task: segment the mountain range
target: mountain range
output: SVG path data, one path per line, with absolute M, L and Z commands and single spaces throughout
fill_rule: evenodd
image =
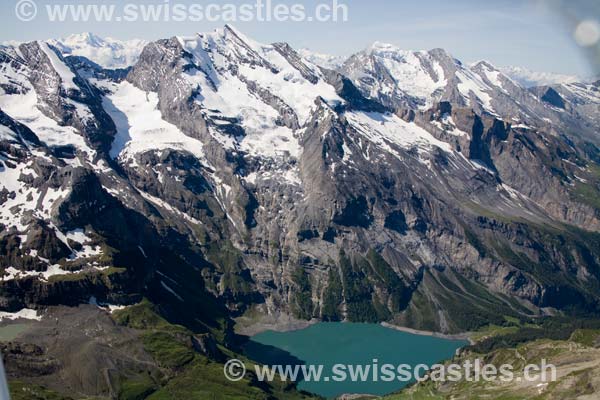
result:
M 233 319 L 252 311 L 266 315 L 289 314 L 300 320 L 386 322 L 418 329 L 449 333 L 470 331 L 511 318 L 536 318 L 559 315 L 598 317 L 600 308 L 600 83 L 573 82 L 527 87 L 486 61 L 467 66 L 442 49 L 414 52 L 379 43 L 344 60 L 297 51 L 286 43 L 260 44 L 230 26 L 211 32 L 147 42 L 104 39 L 88 34 L 0 47 L 0 306 L 2 318 L 40 318 L 47 338 L 51 318 L 81 327 L 95 315 L 99 329 L 84 340 L 94 343 L 78 357 L 94 359 L 76 379 L 64 377 L 77 363 L 65 361 L 65 348 L 83 339 L 72 333 L 23 356 L 24 349 L 2 349 L 15 363 L 8 372 L 60 390 L 65 381 L 71 394 L 108 395 L 122 378 L 96 376 L 97 367 L 108 362 L 130 379 L 147 359 L 125 362 L 114 348 L 104 355 L 103 330 L 111 331 L 106 337 L 127 337 L 158 319 L 189 328 L 189 347 L 216 361 L 222 356 L 216 344 L 234 350 Z M 111 326 L 111 314 L 126 325 Z M 81 313 L 65 307 L 84 307 Z

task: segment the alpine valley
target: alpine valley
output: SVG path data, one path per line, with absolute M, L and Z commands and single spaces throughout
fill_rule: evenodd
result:
M 18 339 L 0 345 L 15 399 L 291 399 L 312 397 L 288 383 L 259 383 L 251 377 L 232 384 L 222 376 L 223 361 L 241 352 L 240 325 L 275 319 L 299 325 L 308 320 L 386 323 L 413 329 L 443 333 L 486 332 L 468 352 L 493 353 L 531 339 L 555 340 L 563 344 L 587 332 L 581 348 L 598 352 L 600 302 L 600 83 L 566 83 L 526 88 L 486 61 L 466 66 L 442 49 L 412 52 L 379 42 L 344 61 L 291 48 L 287 43 L 259 44 L 230 26 L 212 32 L 148 42 L 105 39 L 91 35 L 0 46 L 0 319 L 30 320 Z M 572 380 L 551 390 L 582 389 L 569 398 L 600 392 L 599 380 Z

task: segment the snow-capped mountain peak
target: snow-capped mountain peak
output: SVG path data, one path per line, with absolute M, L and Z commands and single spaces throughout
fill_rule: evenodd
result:
M 82 45 L 86 45 L 94 47 L 102 47 L 108 44 L 104 39 L 90 32 L 83 32 L 85 33 L 73 34 L 61 39 L 62 43 L 72 46 Z
M 494 71 L 501 71 L 490 62 L 486 60 L 480 60 L 475 62 L 474 62 L 469 65 L 470 68 L 476 68 L 481 67 Z
M 377 92 L 382 94 L 390 100 L 383 102 L 388 104 L 405 101 L 414 106 L 422 108 L 430 106 L 435 97 L 447 86 L 448 79 L 456 68 L 453 59 L 444 52 L 434 51 L 415 51 L 403 50 L 391 44 L 376 42 L 365 50 L 350 57 L 340 70 L 366 91 L 368 88 L 370 97 L 375 97 Z
M 579 76 L 567 74 L 562 74 L 547 72 L 541 72 L 533 71 L 527 68 L 511 66 L 501 67 L 500 70 L 505 74 L 525 87 L 543 86 L 557 84 L 563 84 L 586 81 L 585 79 Z
M 59 49 L 63 55 L 67 56 L 71 55 L 85 57 L 103 67 L 109 69 L 126 68 L 132 66 L 138 59 L 143 48 L 148 42 L 144 40 L 136 39 L 123 41 L 110 38 L 103 38 L 92 33 L 86 32 L 87 33 L 74 34 L 61 39 L 57 39 L 49 40 L 48 43 Z
M 298 54 L 305 59 L 316 65 L 333 70 L 336 70 L 341 67 L 346 60 L 348 56 L 337 56 L 323 53 L 315 52 L 309 49 L 305 48 L 299 50 Z
M 398 47 L 392 44 L 383 42 L 381 42 L 377 41 L 373 43 L 368 47 L 368 51 L 372 52 L 383 51 L 401 51 Z
M 241 150 L 251 154 L 278 158 L 285 153 L 297 156 L 299 149 L 296 131 L 311 117 L 317 99 L 322 98 L 335 103 L 342 102 L 331 85 L 326 82 L 319 68 L 303 58 L 285 43 L 263 44 L 249 38 L 227 24 L 224 28 L 191 36 L 179 36 L 147 46 L 129 78 L 145 90 L 163 92 L 170 96 L 165 102 L 177 102 L 183 96 L 191 96 L 194 105 L 205 120 L 210 134 L 229 149 Z M 165 82 L 164 75 L 153 75 L 158 71 L 171 69 L 174 65 L 176 70 L 172 72 L 178 78 L 171 82 Z M 169 65 L 159 65 L 158 54 L 169 54 Z

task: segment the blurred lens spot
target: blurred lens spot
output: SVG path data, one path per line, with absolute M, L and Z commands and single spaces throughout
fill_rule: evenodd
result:
M 584 20 L 578 24 L 575 30 L 574 35 L 576 41 L 580 46 L 584 47 L 588 47 L 596 45 L 600 39 L 600 24 L 595 20 Z

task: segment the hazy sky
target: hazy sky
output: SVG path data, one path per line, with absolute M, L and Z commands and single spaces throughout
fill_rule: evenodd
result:
M 350 21 L 343 23 L 322 23 L 314 22 L 292 23 L 271 22 L 233 23 L 237 28 L 260 42 L 286 41 L 297 48 L 305 47 L 318 52 L 340 55 L 348 55 L 366 47 L 375 41 L 391 43 L 405 49 L 419 49 L 444 48 L 463 61 L 468 62 L 484 59 L 500 66 L 509 65 L 523 66 L 534 70 L 590 76 L 592 70 L 583 52 L 572 38 L 572 26 L 578 14 L 590 18 L 598 18 L 598 0 L 564 1 L 569 9 L 559 10 L 548 5 L 559 4 L 561 0 L 344 0 L 338 1 L 348 4 Z M 0 0 L 0 41 L 46 39 L 87 31 L 122 39 L 139 38 L 152 39 L 212 30 L 224 23 L 190 22 L 166 22 L 61 23 L 44 21 L 46 17 L 39 17 L 33 22 L 21 22 L 15 16 L 15 0 Z M 74 0 L 36 0 L 40 10 L 47 4 L 108 3 L 126 3 L 113 0 L 78 1 Z M 329 2 L 334 0 L 272 0 L 273 3 L 301 3 L 310 9 L 318 2 Z M 209 0 L 171 0 L 171 2 L 207 4 Z M 132 3 L 162 3 L 164 0 L 127 0 Z M 251 3 L 256 0 L 226 0 L 227 3 Z

